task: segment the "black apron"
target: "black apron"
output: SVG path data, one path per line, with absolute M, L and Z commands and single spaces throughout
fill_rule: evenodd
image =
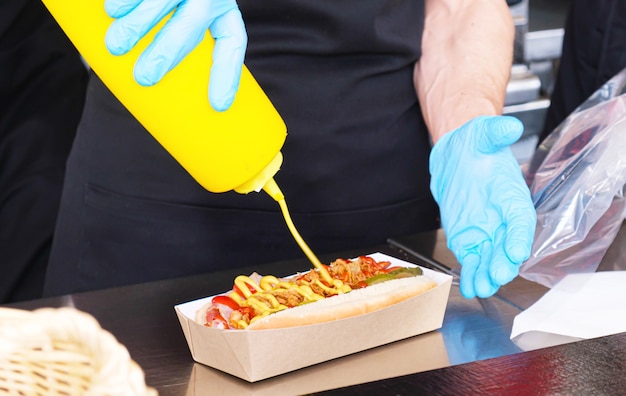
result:
M 284 162 L 276 178 L 286 196 L 296 227 L 317 254 L 382 244 L 389 237 L 437 228 L 438 224 L 437 206 L 430 195 L 428 169 L 429 139 L 420 112 L 412 82 L 413 65 L 419 57 L 424 13 L 422 1 L 360 0 L 275 0 L 269 1 L 241 0 L 240 5 L 249 37 L 246 63 L 285 120 L 289 133 L 283 150 Z M 67 181 L 47 282 L 48 295 L 194 274 L 304 256 L 287 229 L 276 202 L 264 194 L 209 193 L 197 184 L 120 105 L 97 78 L 91 78 L 86 107 L 68 167 Z
M 0 303 L 39 298 L 42 294 L 44 279 L 61 193 L 65 164 L 82 110 L 87 80 L 87 71 L 78 54 L 39 0 L 7 0 L 0 3 Z
M 562 55 L 551 101 L 539 142 L 543 141 L 559 124 L 603 84 L 626 67 L 626 2 L 622 0 L 573 0 L 566 21 Z

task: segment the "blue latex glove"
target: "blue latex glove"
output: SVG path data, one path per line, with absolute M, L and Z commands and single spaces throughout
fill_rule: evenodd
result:
M 520 264 L 530 256 L 536 224 L 536 215 L 529 191 L 524 181 L 520 168 L 509 147 L 520 138 L 523 131 L 523 124 L 515 118 L 504 116 L 480 116 L 442 137 L 434 146 L 430 156 L 431 191 L 440 208 L 442 225 L 448 241 L 448 246 L 462 266 L 460 284 L 461 293 L 467 298 L 492 296 L 503 285 L 509 282 L 518 275 Z
M 105 10 L 110 16 L 117 19 L 109 26 L 105 40 L 108 50 L 115 55 L 125 54 L 164 17 L 176 8 L 171 18 L 156 35 L 154 40 L 139 57 L 135 65 L 134 74 L 136 80 L 140 85 L 149 86 L 155 84 L 201 42 L 208 28 L 215 39 L 208 96 L 211 104 L 216 110 L 221 111 L 228 109 L 232 103 L 239 85 L 239 81 L 247 44 L 247 36 L 242 17 L 235 0 L 105 0 Z

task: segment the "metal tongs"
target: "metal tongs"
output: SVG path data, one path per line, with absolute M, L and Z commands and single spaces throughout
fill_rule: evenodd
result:
M 412 259 L 422 266 L 429 269 L 447 274 L 452 276 L 453 280 L 452 284 L 457 285 L 459 284 L 460 274 L 446 265 L 436 260 L 421 253 L 401 242 L 388 237 L 387 242 L 392 248 L 396 249 L 400 253 Z

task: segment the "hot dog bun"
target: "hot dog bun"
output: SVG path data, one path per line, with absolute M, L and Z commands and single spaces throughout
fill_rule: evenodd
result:
M 283 328 L 307 325 L 332 321 L 350 317 L 375 311 L 423 293 L 437 286 L 436 282 L 424 276 L 411 277 L 391 280 L 360 289 L 355 289 L 348 293 L 326 298 L 322 300 L 277 312 L 255 321 L 246 328 L 249 330 L 258 330 Z M 210 302 L 197 311 L 196 321 L 203 325 L 207 311 L 211 306 Z
M 425 292 L 437 286 L 436 282 L 424 276 L 413 277 L 391 280 L 360 289 L 356 289 L 348 293 L 327 298 L 323 300 L 284 310 L 267 316 L 252 323 L 247 329 L 253 330 L 272 329 L 300 326 L 333 321 L 371 312 L 381 309 Z

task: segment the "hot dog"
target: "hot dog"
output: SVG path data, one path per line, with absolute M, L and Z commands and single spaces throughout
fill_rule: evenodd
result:
M 419 268 L 390 267 L 390 263 L 386 261 L 377 262 L 369 256 L 362 256 L 352 260 L 338 259 L 329 265 L 296 275 L 288 279 L 278 279 L 272 276 L 240 276 L 235 279 L 233 290 L 228 293 L 213 297 L 210 302 L 197 311 L 196 321 L 204 326 L 226 329 L 246 329 L 250 330 L 273 329 L 319 323 L 345 318 L 377 310 L 422 293 L 436 286 L 436 282 L 424 276 Z

